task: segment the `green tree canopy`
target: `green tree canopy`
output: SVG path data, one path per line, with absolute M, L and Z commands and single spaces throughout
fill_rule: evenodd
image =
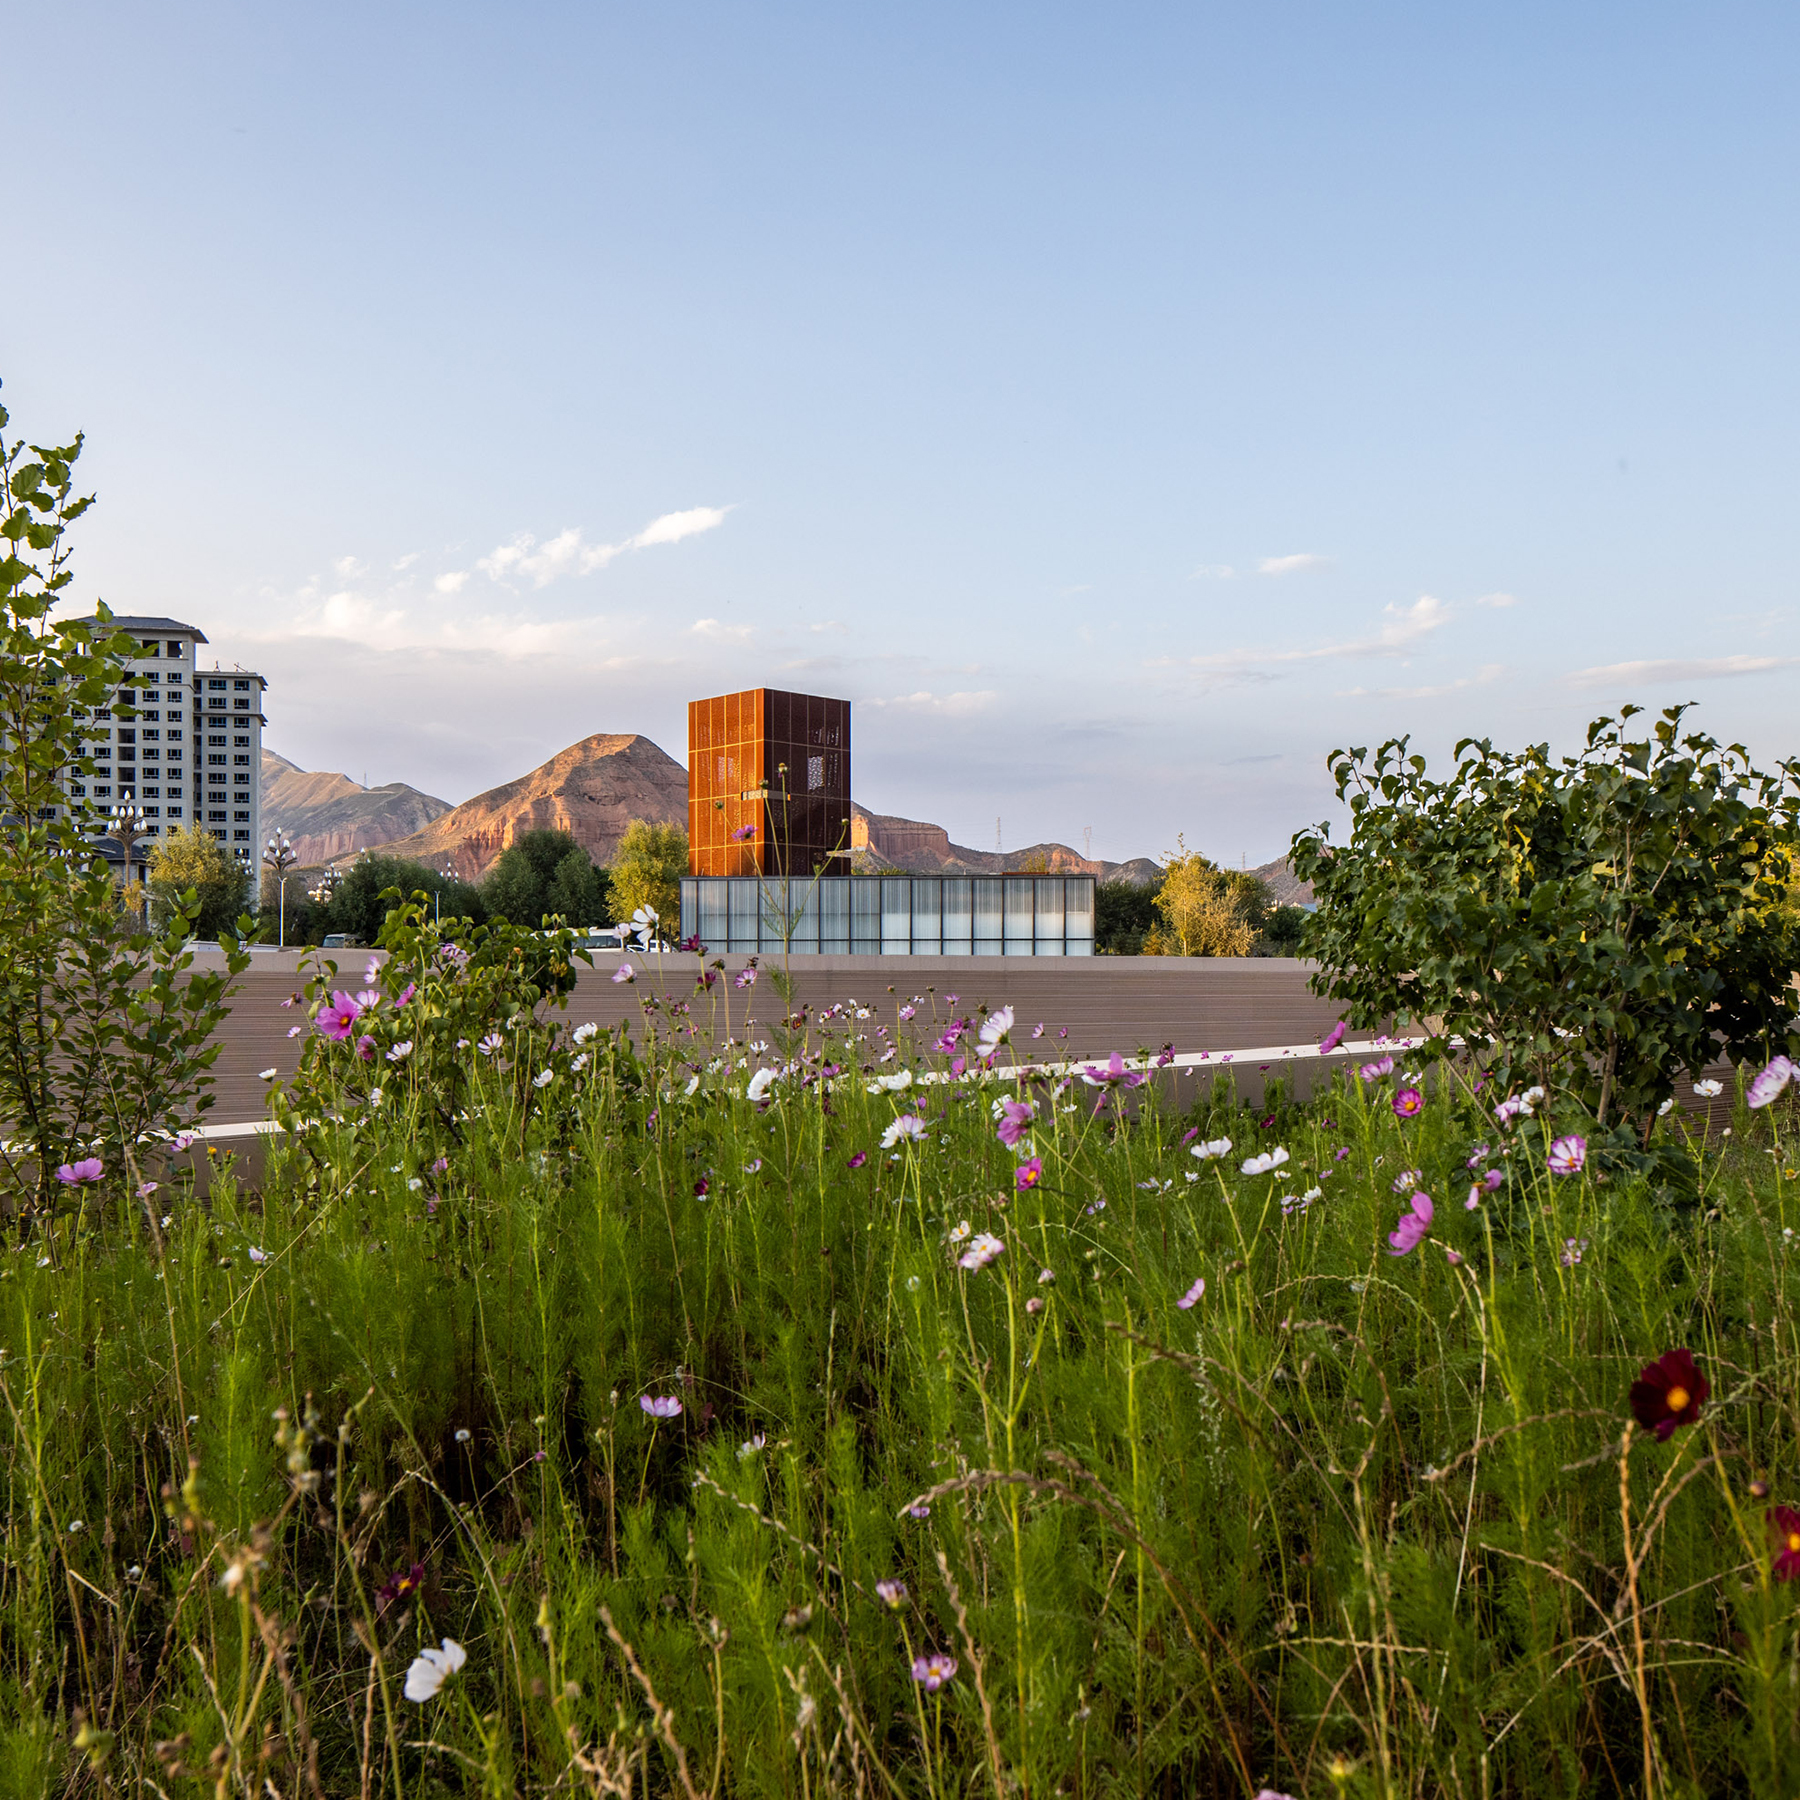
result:
M 616 919 L 629 919 L 639 906 L 648 906 L 656 912 L 669 939 L 678 935 L 680 881 L 689 871 L 689 847 L 686 831 L 679 825 L 632 820 L 627 827 L 611 867 L 612 904 Z
M 384 889 L 397 888 L 409 898 L 415 891 L 438 897 L 444 918 L 467 916 L 479 924 L 486 920 L 487 910 L 481 888 L 449 878 L 425 865 L 392 856 L 366 855 L 354 863 L 325 908 L 324 931 L 344 933 L 365 944 L 375 944 L 388 914 L 388 904 L 380 900 Z M 290 891 L 290 918 L 294 899 Z
M 168 835 L 151 846 L 147 874 L 154 923 L 165 925 L 177 916 L 182 895 L 191 888 L 201 904 L 195 926 L 197 937 L 216 940 L 232 931 L 248 902 L 249 870 L 207 831 L 196 826 L 171 829 Z
M 540 828 L 520 835 L 499 857 L 482 886 L 489 913 L 535 930 L 546 916 L 558 916 L 575 928 L 606 922 L 610 903 L 607 878 L 570 833 Z

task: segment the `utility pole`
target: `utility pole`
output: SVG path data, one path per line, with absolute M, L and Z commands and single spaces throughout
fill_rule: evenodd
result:
M 278 948 L 285 949 L 285 877 L 288 870 L 297 859 L 297 853 L 287 838 L 279 833 L 270 838 L 262 858 L 263 864 L 276 872 L 278 880 L 278 927 L 279 939 Z

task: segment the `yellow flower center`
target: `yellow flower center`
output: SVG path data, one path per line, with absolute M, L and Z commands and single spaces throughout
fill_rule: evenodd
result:
M 1689 1391 L 1678 1385 L 1667 1390 L 1666 1403 L 1671 1413 L 1678 1413 L 1686 1409 L 1690 1400 Z
M 1788 1533 L 1786 1542 L 1789 1553 L 1800 1555 L 1800 1531 Z

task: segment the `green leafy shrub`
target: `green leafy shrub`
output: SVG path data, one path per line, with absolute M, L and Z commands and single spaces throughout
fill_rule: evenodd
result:
M 1577 1093 L 1598 1125 L 1621 1119 L 1643 1138 L 1681 1070 L 1697 1073 L 1718 1058 L 1800 1053 L 1791 983 L 1797 936 L 1785 912 L 1800 765 L 1788 761 L 1775 776 L 1755 770 L 1743 749 L 1681 730 L 1685 708 L 1666 710 L 1647 737 L 1630 736 L 1631 707 L 1591 724 L 1581 753 L 1555 760 L 1544 744 L 1509 753 L 1477 739 L 1458 743 L 1454 773 L 1438 782 L 1404 740 L 1331 754 L 1339 794 L 1351 807 L 1351 838 L 1335 847 L 1325 826 L 1294 838 L 1293 866 L 1319 899 L 1304 945 L 1322 964 L 1314 989 L 1343 1001 L 1360 1027 L 1397 1017 L 1477 1046 L 1503 1082 L 1525 1077 Z
M 67 529 L 91 504 L 73 492 L 81 441 L 52 448 L 5 441 L 8 414 L 0 407 L 0 487 L 6 503 L 0 534 L 0 879 L 0 1203 L 10 1214 L 47 1216 L 72 1193 L 55 1172 L 97 1154 L 115 1165 L 136 1156 L 141 1139 L 199 1119 L 210 1105 L 211 1068 L 220 1051 L 213 1034 L 244 955 L 234 950 L 223 970 L 195 971 L 188 945 L 202 905 L 194 891 L 164 894 L 162 929 L 147 932 L 122 904 L 114 877 L 90 841 L 99 817 L 81 793 L 96 770 L 82 743 L 89 713 L 135 717 L 124 659 L 138 648 L 128 636 L 103 630 L 110 613 L 100 606 L 98 636 L 83 623 L 50 620 L 49 611 L 72 582 Z

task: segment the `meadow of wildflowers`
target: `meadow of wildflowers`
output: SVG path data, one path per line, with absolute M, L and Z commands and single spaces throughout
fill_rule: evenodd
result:
M 1673 1111 L 1640 1157 L 1611 1165 L 1556 1092 L 1501 1093 L 1458 1063 L 1418 1064 L 1398 1045 L 1300 1105 L 1274 1085 L 1250 1108 L 1223 1082 L 1196 1100 L 1139 1060 L 1050 1069 L 1003 1008 L 883 994 L 738 1041 L 728 978 L 676 993 L 635 958 L 646 1023 L 634 1039 L 561 1022 L 567 946 L 501 933 L 448 942 L 417 912 L 395 919 L 386 965 L 327 977 L 295 998 L 306 1060 L 271 1101 L 286 1127 L 254 1188 L 223 1159 L 202 1186 L 156 1163 L 60 1169 L 69 1204 L 0 1252 L 0 1360 L 7 1536 L 0 1590 L 0 1785 L 7 1793 L 294 1795 L 1397 1795 L 1780 1794 L 1800 1790 L 1800 1282 L 1792 1069 L 1744 1069 L 1729 1136 Z

